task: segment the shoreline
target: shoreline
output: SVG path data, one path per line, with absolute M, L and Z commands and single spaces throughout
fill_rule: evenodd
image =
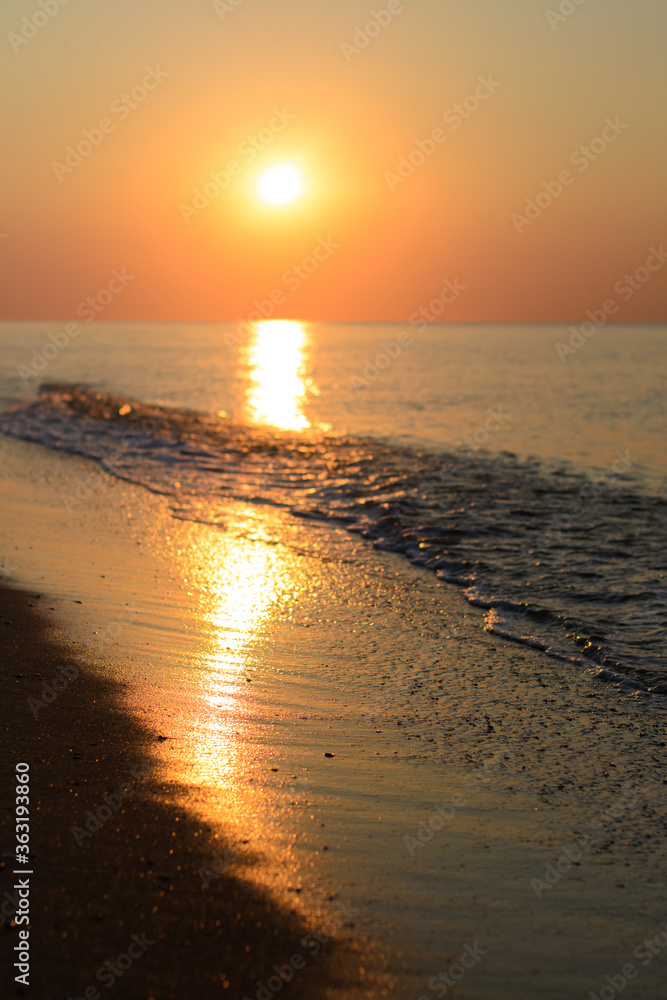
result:
M 457 1000 L 532 1000 L 541 990 L 553 1000 L 588 994 L 616 972 L 616 960 L 662 928 L 665 897 L 662 718 L 655 705 L 579 674 L 568 665 L 491 636 L 480 628 L 483 613 L 422 569 L 345 531 L 247 505 L 229 504 L 224 525 L 213 527 L 171 517 L 164 499 L 118 480 L 71 515 L 59 501 L 74 480 L 95 466 L 87 460 L 0 438 L 9 485 L 0 549 L 16 562 L 15 579 L 37 585 L 52 634 L 95 657 L 95 666 L 128 709 L 156 762 L 155 774 L 129 802 L 127 814 L 148 790 L 150 814 L 197 816 L 191 835 L 196 846 L 209 839 L 208 871 L 239 859 L 263 899 L 277 899 L 293 920 L 308 912 L 316 929 L 342 907 L 341 936 L 351 930 L 364 947 L 364 968 L 386 968 L 396 982 L 389 995 L 435 999 L 430 983 L 477 942 L 484 956 L 456 987 Z M 333 997 L 382 995 L 388 979 L 360 987 L 330 985 Z M 656 961 L 641 980 L 641 1000 L 663 1000 Z M 195 907 L 226 880 L 216 878 L 203 895 L 184 895 L 183 915 L 190 920 Z M 132 778 L 123 742 L 115 740 L 118 782 Z M 112 819 L 74 849 L 81 853 L 116 831 Z M 257 980 L 233 994 L 231 1000 L 256 1000 Z M 45 720 L 80 682 L 73 683 L 39 718 Z M 358 955 L 350 940 L 340 945 L 343 962 Z M 588 832 L 580 861 L 568 857 Z M 308 996 L 327 996 L 307 979 Z
M 3 996 L 38 996 L 42 1000 L 101 995 L 122 975 L 122 995 L 129 1000 L 183 1000 L 184 996 L 246 998 L 275 975 L 274 964 L 291 980 L 282 995 L 299 998 L 347 995 L 358 975 L 353 946 L 331 940 L 316 951 L 316 934 L 324 938 L 334 928 L 319 928 L 244 877 L 250 856 L 235 845 L 179 806 L 169 803 L 169 789 L 161 781 L 153 748 L 161 739 L 122 708 L 124 687 L 98 675 L 71 650 L 49 638 L 49 624 L 38 614 L 35 595 L 1 584 L 0 589 L 4 638 L 9 641 L 2 657 L 2 802 L 14 803 L 14 765 L 21 760 L 31 765 L 30 832 L 31 884 L 29 988 L 16 983 L 9 967 L 9 947 L 3 949 Z M 5 849 L 2 868 L 3 918 L 5 945 L 16 945 L 16 928 L 11 928 L 13 859 L 8 853 L 14 841 L 14 809 L 4 808 L 0 825 Z M 53 683 L 70 663 L 79 664 L 79 673 L 69 672 L 71 686 L 46 705 L 42 695 L 53 693 Z M 114 960 L 129 951 L 134 960 L 126 973 Z

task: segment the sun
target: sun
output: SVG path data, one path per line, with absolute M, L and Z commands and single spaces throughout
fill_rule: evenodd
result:
M 293 201 L 302 195 L 305 185 L 301 174 L 297 168 L 290 164 L 279 164 L 268 169 L 259 177 L 258 188 L 261 199 L 269 204 L 278 205 L 286 204 Z

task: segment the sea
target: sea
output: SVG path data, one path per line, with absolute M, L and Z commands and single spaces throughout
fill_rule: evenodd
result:
M 357 533 L 378 549 L 397 552 L 459 590 L 462 598 L 485 610 L 480 625 L 503 641 L 521 643 L 590 670 L 598 680 L 659 698 L 667 693 L 667 540 L 665 398 L 667 327 L 614 325 L 585 336 L 568 325 L 429 325 L 423 330 L 392 324 L 320 324 L 295 320 L 274 320 L 252 324 L 0 323 L 0 433 L 94 459 L 105 472 L 167 497 L 175 518 L 222 525 L 225 500 L 279 506 L 298 518 L 329 521 Z

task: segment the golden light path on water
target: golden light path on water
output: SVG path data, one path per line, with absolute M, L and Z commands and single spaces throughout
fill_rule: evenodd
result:
M 247 679 L 254 671 L 257 654 L 276 611 L 276 607 L 281 597 L 292 590 L 283 548 L 253 537 L 257 526 L 250 512 L 244 520 L 235 520 L 233 533 L 221 532 L 201 536 L 197 561 L 203 568 L 198 584 L 206 645 L 200 691 L 201 713 L 196 723 L 197 781 L 202 784 L 226 784 L 235 768 L 234 761 L 242 729 L 246 724 Z
M 279 819 L 268 812 L 260 782 L 248 784 L 248 777 L 258 769 L 266 771 L 273 754 L 269 730 L 288 709 L 286 702 L 278 704 L 268 691 L 282 690 L 282 679 L 275 675 L 275 657 L 267 655 L 267 643 L 274 643 L 306 582 L 289 547 L 277 542 L 283 531 L 281 514 L 270 511 L 254 511 L 243 504 L 230 505 L 226 531 L 206 528 L 191 532 L 191 542 L 180 569 L 188 579 L 190 592 L 197 595 L 198 666 L 184 706 L 186 726 L 182 739 L 188 746 L 186 771 L 181 776 L 195 792 L 206 818 L 223 823 L 240 840 L 266 838 L 266 829 Z
M 240 504 L 230 509 L 229 531 L 198 534 L 195 552 L 191 552 L 190 582 L 197 584 L 206 639 L 198 716 L 195 726 L 195 785 L 233 788 L 238 771 L 244 767 L 241 748 L 256 723 L 251 705 L 248 675 L 256 668 L 263 644 L 275 628 L 281 600 L 294 598 L 302 585 L 284 547 L 274 543 L 283 531 L 269 512 L 260 513 Z M 308 330 L 302 322 L 282 320 L 269 320 L 253 323 L 248 344 L 243 353 L 246 405 L 251 421 L 287 430 L 305 430 L 311 426 L 303 411 L 307 395 L 318 393 L 307 373 Z
M 182 525 L 188 541 L 179 547 L 178 573 L 195 603 L 192 637 L 197 648 L 193 683 L 176 711 L 182 720 L 180 763 L 172 759 L 181 781 L 188 785 L 204 818 L 223 824 L 238 842 L 273 844 L 277 837 L 266 835 L 280 824 L 279 811 L 267 806 L 266 772 L 280 752 L 274 728 L 284 726 L 294 709 L 292 685 L 283 672 L 282 656 L 275 653 L 284 647 L 291 611 L 310 584 L 288 543 L 291 531 L 285 513 L 231 502 L 225 507 L 224 530 L 208 525 Z M 318 391 L 308 373 L 309 336 L 306 326 L 296 321 L 273 321 L 253 323 L 246 347 L 241 351 L 241 375 L 246 420 L 282 430 L 298 432 L 312 427 L 303 410 L 308 397 Z
M 268 424 L 286 430 L 302 430 L 311 426 L 302 410 L 307 394 L 314 391 L 311 380 L 307 377 L 306 354 L 308 339 L 306 328 L 301 322 L 281 320 L 269 320 L 254 324 L 252 337 L 247 349 L 248 378 L 247 405 L 251 420 L 256 423 Z

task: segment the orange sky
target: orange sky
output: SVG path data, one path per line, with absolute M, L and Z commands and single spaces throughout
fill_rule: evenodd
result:
M 1 318 L 56 319 L 76 317 L 79 304 L 108 286 L 114 269 L 129 277 L 100 313 L 100 320 L 235 320 L 262 309 L 273 316 L 323 320 L 401 321 L 439 296 L 446 279 L 466 287 L 440 315 L 442 321 L 552 321 L 580 319 L 610 298 L 619 301 L 618 321 L 665 321 L 667 265 L 625 296 L 618 285 L 667 240 L 665 176 L 665 0 L 504 1 L 492 0 L 316 0 L 170 0 L 68 0 L 4 0 L 0 14 L 3 92 L 12 96 L 3 113 L 3 177 L 0 222 Z M 277 162 L 298 163 L 309 187 L 301 202 L 278 208 L 261 204 L 255 189 L 259 171 Z

